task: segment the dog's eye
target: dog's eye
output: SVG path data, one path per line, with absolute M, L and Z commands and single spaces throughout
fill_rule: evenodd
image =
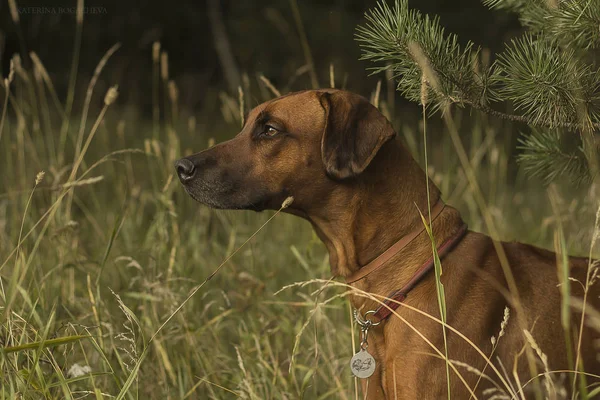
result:
M 270 137 L 272 137 L 279 133 L 279 131 L 275 128 L 269 125 L 266 125 L 265 128 L 264 135 Z

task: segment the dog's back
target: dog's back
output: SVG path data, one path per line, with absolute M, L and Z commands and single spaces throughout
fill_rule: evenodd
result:
M 580 363 L 580 371 L 596 375 L 600 374 L 600 364 L 597 359 L 597 350 L 594 344 L 600 337 L 600 323 L 590 324 L 595 320 L 589 317 L 600 309 L 600 292 L 594 282 L 595 264 L 585 257 L 568 257 L 567 272 L 562 270 L 562 257 L 553 252 L 530 245 L 516 242 L 502 243 L 518 289 L 521 306 L 524 312 L 528 333 L 523 332 L 517 321 L 507 331 L 507 338 L 499 346 L 500 357 L 508 360 L 520 352 L 527 341 L 534 348 L 539 348 L 535 355 L 539 374 L 551 371 L 572 371 L 576 362 Z M 574 373 L 551 372 L 548 378 L 569 390 L 574 378 Z M 521 358 L 519 370 L 531 372 L 524 354 Z M 586 317 L 581 336 L 582 310 L 585 298 Z M 585 379 L 588 385 L 593 381 L 589 377 Z M 568 280 L 563 277 L 566 272 Z

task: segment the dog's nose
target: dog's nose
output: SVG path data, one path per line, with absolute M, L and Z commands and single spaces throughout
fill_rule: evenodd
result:
M 193 178 L 195 171 L 195 167 L 193 162 L 186 158 L 184 158 L 175 162 L 175 166 L 179 178 L 182 183 L 186 183 Z

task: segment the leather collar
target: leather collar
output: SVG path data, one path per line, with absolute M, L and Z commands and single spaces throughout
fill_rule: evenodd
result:
M 391 258 L 411 243 L 418 236 L 425 231 L 425 226 L 419 223 L 420 227 L 410 233 L 404 236 L 389 248 L 373 260 L 346 278 L 346 283 L 349 284 L 356 282 L 364 278 L 384 265 Z M 445 207 L 445 203 L 440 199 L 431 210 L 431 221 L 434 221 L 441 213 Z
M 434 259 L 433 254 L 419 269 L 408 282 L 401 288 L 390 293 L 382 304 L 377 308 L 373 314 L 373 317 L 380 321 L 387 319 L 400 305 L 406 298 L 408 294 L 430 271 L 434 269 Z M 463 238 L 469 229 L 465 223 L 458 230 L 437 249 L 437 253 L 440 260 L 456 246 Z

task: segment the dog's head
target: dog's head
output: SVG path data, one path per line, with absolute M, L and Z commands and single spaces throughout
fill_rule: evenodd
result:
M 278 209 L 287 196 L 294 196 L 294 208 L 313 203 L 320 198 L 327 197 L 336 185 L 347 185 L 363 173 L 384 143 L 391 139 L 395 134 L 389 122 L 367 99 L 349 92 L 337 90 L 311 90 L 291 94 L 263 103 L 252 110 L 246 118 L 244 127 L 236 137 L 199 153 L 178 160 L 175 165 L 180 180 L 189 194 L 198 201 L 215 208 L 260 210 L 267 209 Z

